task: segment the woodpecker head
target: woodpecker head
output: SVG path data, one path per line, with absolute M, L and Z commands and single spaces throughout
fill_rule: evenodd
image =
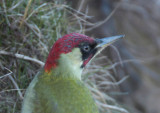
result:
M 66 35 L 61 38 L 58 39 L 53 46 L 46 61 L 44 69 L 45 69 L 45 72 L 49 72 L 52 70 L 57 69 L 57 67 L 60 67 L 64 69 L 64 70 L 69 68 L 74 71 L 73 72 L 73 73 L 77 71 L 78 70 L 82 70 L 91 59 L 103 49 L 118 39 L 124 37 L 123 35 L 110 37 L 106 38 L 98 39 L 94 39 L 90 37 L 77 33 L 72 33 Z

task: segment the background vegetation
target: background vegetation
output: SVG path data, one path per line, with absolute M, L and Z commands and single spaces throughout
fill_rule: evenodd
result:
M 24 1 L 26 0 L 17 0 L 13 1 L 7 0 L 2 0 L 0 6 L 0 71 L 0 113 L 19 113 L 20 111 L 23 98 L 26 89 L 33 78 L 39 70 L 43 66 L 50 49 L 55 41 L 57 39 L 61 37 L 65 34 L 73 32 L 78 32 L 82 33 L 83 31 L 81 20 L 85 23 L 89 23 L 85 19 L 90 17 L 85 14 L 78 11 L 70 7 L 66 2 L 62 1 L 48 1 L 48 2 L 41 0 L 36 1 L 32 0 Z M 100 111 L 105 112 L 110 110 L 108 109 L 115 109 L 112 111 L 128 112 L 124 109 L 119 107 L 113 99 L 99 91 L 96 84 L 94 76 L 88 77 L 94 72 L 85 70 L 84 74 L 84 80 L 89 89 L 93 92 L 93 95 L 96 100 L 97 104 L 99 105 Z M 107 98 L 111 105 L 107 105 L 106 100 Z M 100 72 L 97 66 L 97 71 Z M 90 82 L 89 79 L 94 79 Z
M 0 113 L 19 113 L 20 111 L 23 98 L 25 91 L 31 81 L 36 74 L 43 66 L 50 49 L 55 41 L 57 39 L 68 33 L 75 32 L 86 34 L 93 37 L 100 38 L 113 35 L 121 34 L 125 34 L 126 38 L 109 47 L 102 52 L 92 63 L 88 65 L 83 74 L 83 80 L 91 91 L 96 102 L 101 112 L 102 113 L 129 113 L 127 112 L 136 113 L 160 113 L 160 97 L 159 99 L 160 91 L 159 85 L 160 81 L 160 72 L 159 68 L 160 64 L 160 37 L 160 17 L 159 13 L 160 7 L 160 2 L 157 0 L 149 1 L 151 0 L 133 0 L 135 1 L 127 0 L 58 0 L 13 0 L 15 1 L 7 0 L 1 0 L 0 3 Z
M 46 2 L 42 0 L 16 0 L 12 1 L 8 0 L 2 0 L 0 3 L 0 55 L 0 96 L 0 112 L 3 113 L 12 113 L 10 112 L 16 113 L 20 112 L 22 102 L 24 93 L 30 82 L 39 70 L 43 65 L 51 47 L 56 39 L 57 39 L 65 34 L 75 31 L 71 23 L 66 15 L 67 9 L 68 6 L 62 1 Z M 28 56 L 30 60 L 25 60 Z M 35 62 L 37 58 L 40 61 Z

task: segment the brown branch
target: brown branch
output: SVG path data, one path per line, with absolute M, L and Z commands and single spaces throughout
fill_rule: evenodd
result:
M 38 64 L 41 66 L 44 66 L 44 62 L 41 61 L 37 59 L 29 57 L 30 56 L 26 56 L 21 54 L 16 53 L 14 54 L 10 52 L 8 52 L 1 50 L 3 51 L 0 51 L 1 56 L 2 55 L 5 55 L 14 57 L 25 60 L 37 63 Z

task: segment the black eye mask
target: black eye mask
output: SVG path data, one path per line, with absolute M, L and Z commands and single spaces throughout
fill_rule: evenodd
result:
M 94 55 L 97 51 L 97 49 L 95 48 L 97 44 L 98 43 L 91 43 L 91 44 L 87 42 L 84 42 L 80 44 L 79 47 L 81 51 L 82 55 L 82 59 L 83 61 L 87 59 L 89 59 L 87 58 L 91 55 L 94 56 Z

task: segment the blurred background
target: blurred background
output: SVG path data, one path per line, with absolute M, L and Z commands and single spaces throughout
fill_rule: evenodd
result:
M 129 113 L 160 113 L 160 12 L 160 0 L 58 0 L 35 0 L 37 1 L 31 0 L 26 1 L 24 0 L 17 0 L 13 1 L 7 0 L 2 0 L 0 3 L 0 113 L 19 113 L 25 90 L 32 79 L 42 66 L 54 41 L 67 33 L 76 32 L 82 33 L 95 38 L 100 38 L 115 35 L 125 34 L 125 38 L 106 48 L 84 71 L 84 80 L 86 84 L 90 89 L 102 113 Z M 22 55 L 28 56 L 33 59 L 25 59 Z M 33 60 L 38 59 L 38 62 Z

